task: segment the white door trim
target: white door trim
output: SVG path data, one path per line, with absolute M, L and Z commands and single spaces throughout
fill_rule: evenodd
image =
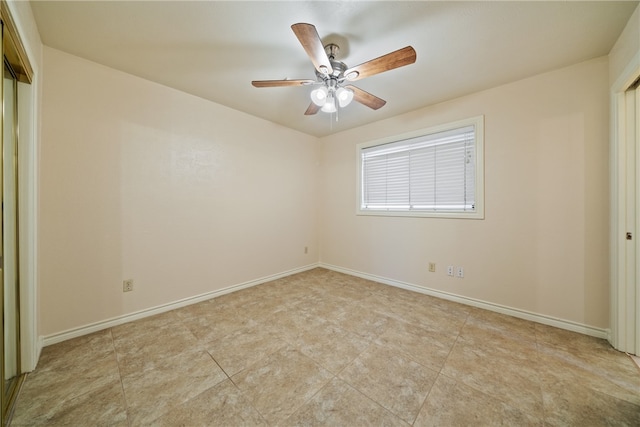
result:
M 627 247 L 630 242 L 626 240 L 627 226 L 626 214 L 628 200 L 626 181 L 629 172 L 627 146 L 628 142 L 627 133 L 626 92 L 640 76 L 640 52 L 638 52 L 630 62 L 621 75 L 611 87 L 611 120 L 610 153 L 611 178 L 610 213 L 610 326 L 609 341 L 615 349 L 636 354 L 640 353 L 640 328 L 635 328 L 640 307 L 640 291 L 635 280 L 638 275 L 638 265 L 637 258 L 631 274 L 627 261 Z M 634 235 L 632 243 L 638 248 L 638 235 Z M 638 189 L 636 189 L 635 204 L 639 203 Z M 628 305 L 629 299 L 638 303 Z M 635 166 L 640 166 L 636 159 Z

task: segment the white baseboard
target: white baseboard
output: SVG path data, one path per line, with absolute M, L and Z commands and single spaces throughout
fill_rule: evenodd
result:
M 349 269 L 325 263 L 316 263 L 264 277 L 210 292 L 132 313 L 90 324 L 40 338 L 39 342 L 38 357 L 43 347 L 144 318 L 204 301 L 236 291 L 316 268 L 320 267 L 384 284 L 488 310 L 539 323 L 599 338 L 607 339 L 609 330 L 607 330 L 549 316 L 526 311 L 433 289 Z
M 574 322 L 501 305 L 424 287 L 383 277 L 357 271 L 321 262 L 319 267 L 362 278 L 384 284 L 408 290 L 467 305 L 543 324 L 603 339 L 608 339 L 609 329 L 602 329 Z
M 97 322 L 40 338 L 40 348 L 85 335 L 133 321 L 204 301 L 236 291 L 247 288 L 309 270 L 318 267 L 319 263 L 314 263 L 305 266 L 242 283 L 173 302 L 128 314 Z

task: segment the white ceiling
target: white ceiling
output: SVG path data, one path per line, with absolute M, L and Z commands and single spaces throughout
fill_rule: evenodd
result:
M 316 136 L 321 136 L 355 127 L 540 73 L 608 54 L 637 5 L 637 1 L 500 2 L 296 1 L 104 1 L 31 1 L 43 44 Z M 324 43 L 333 42 L 340 46 L 339 60 L 353 66 L 408 45 L 417 51 L 417 63 L 355 82 L 356 86 L 388 101 L 385 106 L 375 111 L 355 102 L 340 112 L 338 122 L 328 114 L 320 112 L 314 116 L 302 115 L 310 102 L 308 87 L 254 88 L 250 81 L 277 79 L 315 79 L 314 67 L 289 26 L 299 22 L 314 23 Z

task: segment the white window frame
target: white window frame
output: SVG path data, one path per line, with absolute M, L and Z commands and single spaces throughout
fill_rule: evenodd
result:
M 470 118 L 418 130 L 412 132 L 357 144 L 356 149 L 357 174 L 356 185 L 357 190 L 356 215 L 381 216 L 433 217 L 438 218 L 484 219 L 484 115 Z M 405 140 L 457 129 L 474 125 L 475 147 L 475 211 L 452 211 L 440 210 L 436 211 L 418 210 L 362 209 L 362 189 L 363 181 L 362 158 L 362 150 L 370 147 L 392 143 Z

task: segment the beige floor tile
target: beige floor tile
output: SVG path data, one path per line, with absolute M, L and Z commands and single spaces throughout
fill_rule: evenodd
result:
M 454 345 L 441 373 L 462 383 L 528 413 L 534 419 L 542 417 L 542 397 L 539 373 L 539 362 L 535 351 L 525 354 L 530 359 L 523 359 L 523 355 L 518 353 L 518 357 L 506 355 L 502 350 L 467 345 L 459 342 Z
M 292 340 L 292 345 L 296 348 L 303 354 L 334 374 L 339 372 L 359 355 L 370 345 L 370 341 L 363 338 L 351 332 L 345 330 L 332 323 L 328 322 L 321 327 L 306 329 Z
M 580 384 L 582 389 L 602 393 L 633 404 L 640 407 L 640 378 L 634 365 L 625 354 L 620 353 L 620 359 L 611 362 L 607 365 L 603 362 L 596 364 L 589 363 L 591 359 L 599 356 L 585 357 L 584 353 L 571 353 L 556 349 L 550 349 L 543 347 L 539 354 L 540 362 L 540 375 L 544 392 L 553 394 L 569 385 Z
M 78 376 L 74 371 L 56 371 L 36 372 L 29 374 L 20 394 L 17 406 L 16 413 L 36 414 L 40 413 L 49 414 L 56 413 L 64 402 L 103 388 L 116 381 L 120 380 L 116 370 L 107 375 L 87 377 Z
M 270 424 L 275 424 L 287 418 L 321 389 L 333 376 L 332 374 L 295 349 L 288 347 L 270 355 L 247 369 L 233 376 L 232 380 L 254 406 Z
M 219 303 L 221 297 L 217 298 L 214 298 L 197 303 L 189 305 L 173 310 L 173 311 L 178 318 L 185 323 L 188 324 L 191 320 L 201 316 L 205 316 L 213 312 L 218 309 Z
M 404 316 L 412 303 L 412 301 L 408 299 L 401 292 L 396 296 L 389 292 L 374 292 L 360 303 L 373 311 L 374 311 L 386 316 L 398 319 Z M 409 292 L 400 289 L 396 290 L 393 291 L 402 292 Z
M 444 316 L 450 320 L 455 322 L 457 327 L 461 326 L 459 322 L 464 322 L 472 308 L 462 304 L 407 290 L 391 286 L 382 286 L 378 291 L 372 293 L 372 298 L 380 302 L 380 309 L 393 311 L 400 310 L 397 314 L 402 317 L 415 311 L 424 313 L 435 310 L 439 316 Z M 402 310 L 406 310 L 403 314 Z
M 251 301 L 270 299 L 276 300 L 284 304 L 294 304 L 311 294 L 315 292 L 311 283 L 308 283 L 304 280 L 294 277 L 286 277 L 242 291 L 247 293 L 247 298 Z M 233 292 L 223 298 L 236 299 Z
M 120 383 L 119 371 L 110 331 L 106 330 L 47 347 L 43 351 L 37 369 L 29 374 L 22 388 L 16 407 L 14 422 L 23 422 L 31 417 L 35 420 L 47 420 L 62 416 L 62 412 L 71 412 L 70 401 L 82 402 L 81 396 L 97 393 L 115 383 Z
M 245 289 L 218 297 L 192 306 L 184 307 L 176 311 L 179 318 L 199 339 L 205 342 L 219 339 L 237 329 L 258 325 L 273 314 L 287 309 L 296 303 L 269 293 L 264 284 L 253 288 Z
M 268 426 L 266 422 L 244 397 L 234 384 L 229 380 L 225 380 L 180 405 L 176 406 L 167 414 L 155 420 L 152 425 L 169 427 L 182 426 L 218 426 L 222 427 L 239 426 Z
M 306 311 L 295 309 L 275 313 L 265 322 L 271 324 L 278 329 L 280 336 L 287 341 L 292 342 L 302 333 L 307 330 L 323 328 L 328 324 L 334 323 L 326 319 L 306 312 Z
M 537 342 L 569 351 L 577 352 L 584 351 L 590 354 L 608 353 L 617 352 L 606 340 L 597 338 L 574 332 L 542 324 L 533 323 L 536 333 Z
M 527 414 L 514 407 L 449 378 L 439 375 L 426 400 L 414 424 L 414 427 L 465 426 L 540 426 L 544 424 L 542 418 L 538 419 L 528 417 Z
M 420 294 L 401 288 L 387 285 L 383 285 L 378 287 L 374 290 L 374 294 L 385 297 L 389 301 L 412 301 L 416 299 L 424 299 L 422 298 L 428 299 L 429 297 L 425 295 Z
M 640 406 L 640 372 L 633 362 L 625 353 L 616 350 L 605 340 L 540 324 L 535 324 L 538 347 L 538 352 L 545 368 L 544 372 L 551 371 L 560 376 L 566 375 L 576 383 L 581 382 L 587 387 L 620 398 Z
M 229 293 L 219 296 L 212 300 L 212 302 L 221 307 L 240 307 L 246 304 L 255 303 L 257 299 L 260 300 L 271 297 L 268 287 L 261 285 L 252 288 L 248 288 Z M 273 282 L 274 286 L 277 286 L 277 282 Z
M 470 314 L 473 309 L 473 307 L 463 304 L 435 297 L 424 295 L 427 299 L 421 301 L 421 305 L 428 307 L 436 308 L 447 313 L 457 318 L 464 318 Z
M 179 353 L 187 349 L 198 348 L 200 344 L 197 339 L 186 326 L 182 324 L 174 311 L 158 315 L 112 328 L 113 342 L 119 361 L 130 356 L 136 358 L 142 355 L 162 353 L 167 355 Z
M 410 323 L 425 329 L 440 333 L 451 334 L 457 334 L 463 326 L 468 315 L 466 310 L 457 310 L 450 311 L 431 304 L 431 300 L 436 298 L 414 293 L 414 298 L 410 299 L 403 296 L 400 298 L 393 298 L 393 294 L 375 295 L 363 301 L 363 305 L 369 306 L 376 312 L 406 323 Z
M 149 324 L 144 328 L 136 328 L 135 331 L 131 330 L 114 329 L 114 345 L 116 349 L 117 359 L 121 376 L 127 376 L 138 374 L 148 370 L 154 370 L 163 359 L 173 357 L 185 352 L 193 352 L 202 351 L 202 345 L 195 337 L 190 330 L 179 322 L 172 323 L 168 323 L 160 327 Z
M 111 330 L 104 330 L 45 347 L 42 351 L 37 368 L 40 372 L 50 370 L 55 371 L 68 370 L 79 371 L 77 370 L 85 371 L 90 376 L 97 361 L 112 359 L 114 354 L 114 348 Z
M 387 426 L 400 427 L 409 425 L 398 418 L 344 382 L 338 379 L 334 379 L 322 389 L 322 390 L 290 417 L 279 425 L 283 426 Z
M 492 355 L 520 360 L 524 363 L 528 363 L 535 359 L 537 348 L 535 338 L 531 339 L 525 338 L 521 335 L 508 333 L 497 328 L 491 323 L 486 323 L 470 318 L 461 330 L 457 342 L 467 346 L 471 346 L 483 351 L 489 357 Z
M 331 321 L 341 315 L 345 310 L 346 301 L 344 300 L 329 294 L 323 293 L 315 293 L 300 301 L 294 308 L 295 311 L 303 313 L 307 315 Z
M 536 328 L 533 322 L 507 315 L 476 308 L 471 308 L 470 313 L 464 326 L 471 325 L 484 329 L 497 335 L 502 335 L 514 340 L 523 341 L 536 342 Z
M 340 373 L 339 378 L 343 380 L 406 422 L 411 424 L 415 419 L 425 399 L 437 376 L 437 372 L 425 367 L 389 348 L 383 346 L 374 345 L 348 366 Z
M 181 425 L 410 425 L 490 425 L 572 425 L 640 425 L 640 371 L 629 357 L 612 349 L 606 341 L 318 268 L 44 348 L 37 369 L 28 375 L 17 402 L 13 426 L 104 425 L 114 426 Z
M 639 370 L 640 373 L 640 357 L 635 355 L 629 355 L 629 356 L 635 364 Z
M 287 312 L 293 309 L 305 299 L 301 298 L 281 298 L 273 296 L 269 298 L 259 299 L 252 304 L 247 304 L 237 307 L 238 313 L 244 317 L 253 319 L 259 323 L 270 317 L 274 314 L 282 312 Z
M 85 425 L 100 426 L 128 426 L 125 400 L 123 394 L 120 379 L 113 379 L 107 383 L 98 385 L 88 389 L 83 393 L 70 397 L 64 393 L 60 395 L 45 393 L 33 396 L 28 392 L 22 394 L 13 417 L 12 426 L 35 426 L 39 425 L 56 426 L 81 426 Z
M 388 288 L 389 286 L 384 284 L 375 282 L 370 280 L 354 276 L 343 274 L 345 284 L 352 284 L 368 291 L 372 294 Z
M 372 295 L 372 290 L 370 286 L 363 285 L 363 281 L 351 281 L 347 276 L 339 275 L 330 280 L 323 282 L 315 289 L 320 292 L 339 298 L 345 302 L 355 302 L 360 301 Z
M 189 330 L 200 342 L 205 343 L 219 339 L 241 328 L 246 327 L 258 326 L 259 322 L 250 317 L 243 316 L 236 307 L 218 303 L 213 300 L 207 310 L 203 309 L 196 313 L 183 312 L 179 315 L 183 323 Z
M 129 420 L 132 426 L 141 426 L 148 425 L 157 418 L 165 414 L 177 406 L 187 401 L 224 380 L 228 378 L 207 352 L 203 351 L 190 351 L 167 357 L 159 357 L 154 364 L 154 368 L 137 373 L 133 373 L 122 377 L 122 384 L 128 407 Z
M 440 370 L 444 364 L 456 340 L 457 334 L 452 332 L 444 333 L 436 332 L 419 327 L 413 324 L 395 320 L 391 320 L 385 332 L 374 341 L 389 348 L 394 349 L 406 355 L 424 366 L 436 371 Z
M 543 382 L 543 392 L 545 419 L 547 426 L 640 426 L 640 406 L 629 402 L 629 400 L 638 400 L 637 397 L 640 392 L 640 388 L 630 392 L 636 396 L 634 397 L 629 394 L 630 399 L 620 399 L 609 394 L 601 392 L 590 387 L 586 387 L 578 380 L 566 377 L 560 378 L 554 375 L 545 375 Z
M 119 376 L 119 370 L 115 351 L 108 352 L 94 352 L 90 349 L 86 349 L 89 354 L 93 354 L 93 359 L 86 356 L 76 357 L 73 353 L 69 355 L 68 360 L 65 356 L 65 361 L 60 363 L 53 363 L 52 366 L 44 366 L 34 372 L 30 375 L 30 382 L 37 384 L 44 384 L 61 381 L 71 381 L 74 379 L 85 380 L 91 380 L 103 378 L 111 378 Z
M 230 334 L 218 340 L 213 341 L 204 346 L 207 350 L 228 376 L 232 376 L 271 354 L 287 346 L 287 342 L 280 338 L 271 325 L 266 324 L 258 326 L 244 328 L 237 330 Z
M 386 331 L 390 321 L 389 317 L 373 310 L 362 302 L 348 304 L 345 308 L 335 319 L 335 323 L 344 329 L 351 331 L 368 340 L 373 340 Z

